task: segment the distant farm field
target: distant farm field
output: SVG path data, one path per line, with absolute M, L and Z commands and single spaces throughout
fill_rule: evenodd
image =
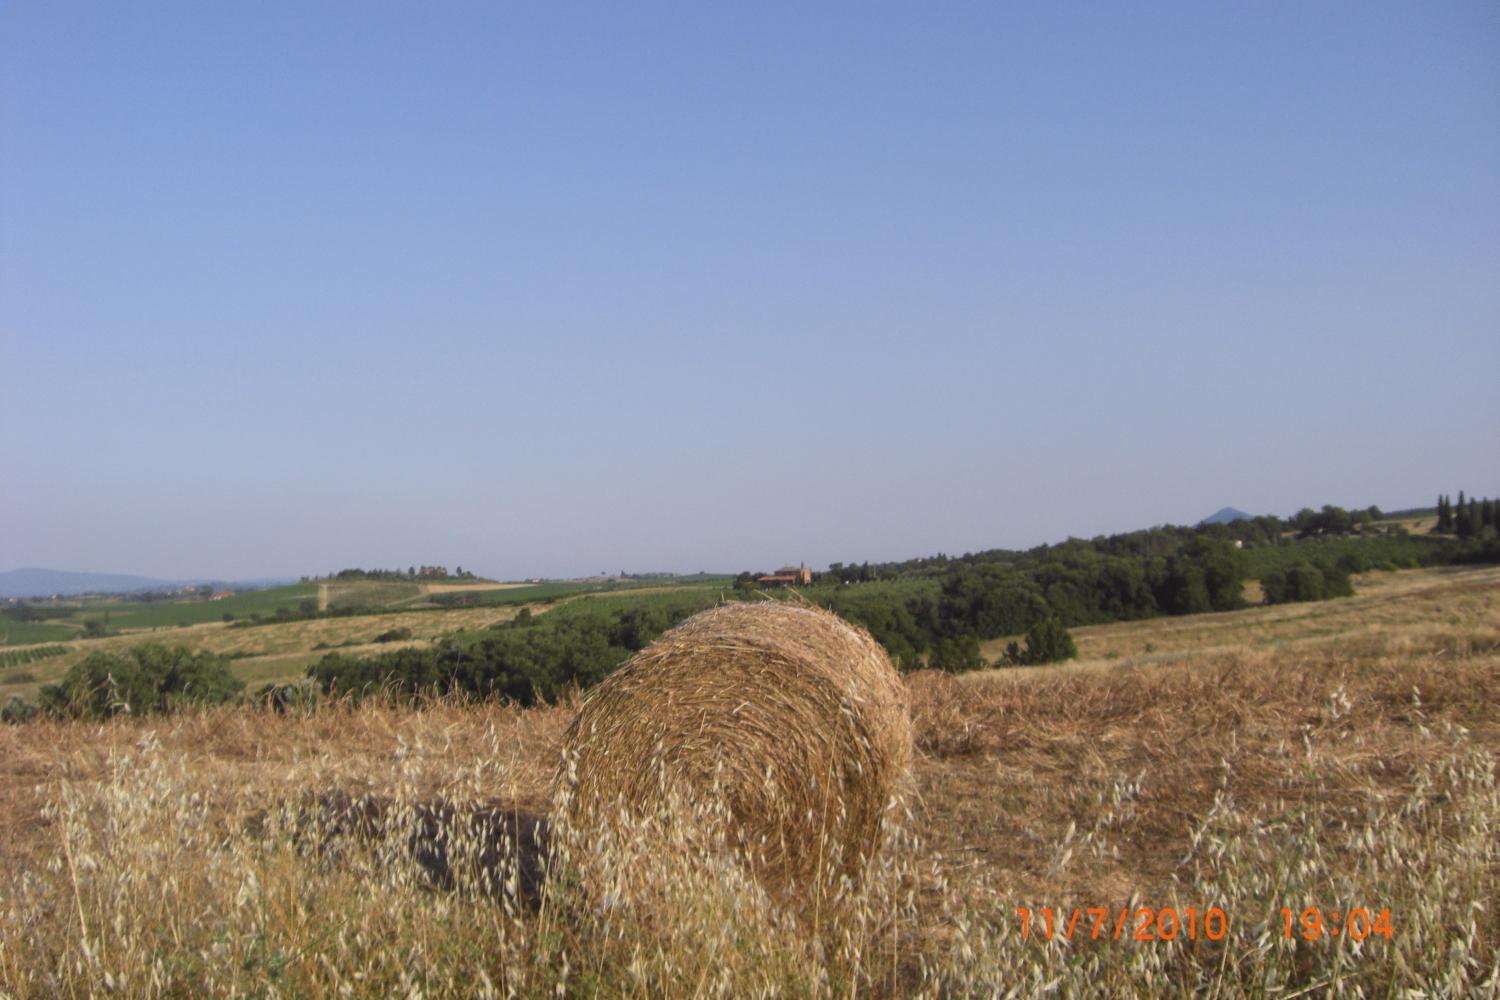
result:
M 39 685 L 57 680 L 72 665 L 94 650 L 117 651 L 142 642 L 157 642 L 237 656 L 233 670 L 245 680 L 262 682 L 295 680 L 329 648 L 342 647 L 345 652 L 364 652 L 394 648 L 385 644 L 366 650 L 361 647 L 382 633 L 399 628 L 411 629 L 416 643 L 426 642 L 457 631 L 479 629 L 515 616 L 519 606 L 464 608 L 436 612 L 418 611 L 315 619 L 235 628 L 222 622 L 134 633 L 68 643 L 68 654 L 30 665 L 28 672 L 34 679 L 23 684 L 7 684 L 4 673 L 0 673 L 0 702 L 13 694 L 32 699 Z
M 39 643 L 47 643 L 71 639 L 79 633 L 82 624 L 71 625 L 53 622 L 20 622 L 8 619 L 0 619 L 0 647 Z
M 413 600 L 425 593 L 424 586 L 414 582 L 382 581 L 363 581 L 346 583 L 335 581 L 327 583 L 327 607 L 335 609 L 344 608 L 368 608 L 381 607 Z
M 484 600 L 448 607 L 425 604 L 416 584 L 357 581 L 325 585 L 339 598 L 367 608 L 385 601 L 390 606 L 377 612 L 276 622 L 276 608 L 296 609 L 300 601 L 317 597 L 318 584 L 311 583 L 197 605 L 184 604 L 162 607 L 129 603 L 111 616 L 109 626 L 120 634 L 89 640 L 75 639 L 79 627 L 13 624 L 27 633 L 26 643 L 65 640 L 66 653 L 29 664 L 20 681 L 0 670 L 0 704 L 13 695 L 33 702 L 40 686 L 54 682 L 93 650 L 117 652 L 143 642 L 159 642 L 234 656 L 233 672 L 250 685 L 301 680 L 309 666 L 330 651 L 366 655 L 430 642 L 459 633 L 471 633 L 514 618 L 524 607 L 536 614 L 550 613 L 572 601 L 604 602 L 601 607 L 609 609 L 702 594 L 702 606 L 712 603 L 720 591 L 704 585 L 600 588 L 568 583 L 494 587 L 477 593 Z M 139 625 L 143 619 L 177 617 L 168 609 L 223 608 L 237 601 L 240 609 L 254 609 L 229 624 L 220 615 L 185 625 Z M 376 636 L 401 628 L 411 631 L 411 639 L 394 643 L 375 643 Z M 104 616 L 92 609 L 75 617 L 80 621 Z M 266 621 L 248 625 L 248 613 L 262 614 Z M 26 650 L 26 645 L 0 646 L 0 656 L 8 649 Z
M 142 629 L 175 627 L 223 620 L 225 614 L 244 619 L 256 614 L 270 616 L 280 607 L 294 612 L 301 600 L 317 597 L 317 584 L 307 583 L 262 590 L 237 593 L 230 597 L 212 601 L 197 598 L 147 602 L 120 600 L 109 600 L 90 604 L 71 612 L 68 619 L 78 627 L 86 620 L 98 620 L 112 630 Z
M 442 584 L 421 584 L 421 593 L 425 595 L 432 594 L 460 592 L 477 592 L 497 590 L 510 590 L 527 587 L 527 583 L 504 583 L 500 582 L 466 583 L 461 582 Z

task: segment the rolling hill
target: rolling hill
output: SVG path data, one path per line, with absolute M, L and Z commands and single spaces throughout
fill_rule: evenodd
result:
M 164 590 L 187 586 L 207 584 L 222 584 L 230 589 L 254 589 L 291 583 L 290 579 L 272 579 L 229 582 L 206 578 L 187 580 L 166 580 L 132 575 L 66 571 L 42 568 L 22 568 L 0 573 L 0 599 L 29 597 L 68 596 L 88 594 L 128 593 L 151 590 Z
M 1224 507 L 1198 523 L 1203 524 L 1223 524 L 1245 519 L 1251 519 L 1256 516 L 1231 507 Z

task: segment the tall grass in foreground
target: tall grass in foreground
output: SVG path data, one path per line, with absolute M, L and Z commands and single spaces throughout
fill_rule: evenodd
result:
M 142 729 L 137 747 L 112 753 L 96 779 L 59 782 L 47 794 L 55 847 L 41 863 L 0 875 L 0 992 L 22 997 L 83 996 L 578 996 L 930 995 L 1208 995 L 1479 996 L 1500 994 L 1496 915 L 1500 805 L 1493 754 L 1449 722 L 1433 722 L 1430 755 L 1404 763 L 1413 777 L 1396 790 L 1378 780 L 1382 753 L 1348 729 L 1288 741 L 1274 769 L 1250 777 L 1223 770 L 1212 810 L 1195 821 L 1172 899 L 1137 899 L 1143 906 L 1222 907 L 1232 922 L 1223 942 L 1021 939 L 1015 908 L 1102 905 L 1106 899 L 1017 899 L 981 870 L 928 852 L 910 815 L 888 829 L 888 844 L 864 880 L 791 905 L 771 899 L 707 838 L 685 835 L 719 821 L 681 800 L 625 840 L 598 840 L 587 830 L 562 830 L 539 905 L 530 906 L 516 877 L 502 877 L 497 892 L 473 866 L 456 865 L 452 889 L 436 889 L 411 857 L 408 837 L 420 801 L 422 748 L 407 747 L 380 765 L 395 805 L 374 837 L 324 829 L 296 786 L 274 803 L 193 755 L 165 751 L 155 729 Z M 1057 831 L 1054 868 L 1117 851 L 1131 830 L 1143 789 L 1123 776 L 1085 825 Z M 1391 908 L 1393 939 L 1286 940 L 1278 910 L 1308 906 Z M 1366 761 L 1369 778 L 1327 783 L 1336 811 L 1302 795 L 1237 797 L 1241 786 L 1301 788 L 1353 760 Z M 483 804 L 484 776 L 478 769 L 458 775 L 444 794 L 454 803 Z M 1347 706 L 1336 689 L 1324 711 L 1335 716 Z

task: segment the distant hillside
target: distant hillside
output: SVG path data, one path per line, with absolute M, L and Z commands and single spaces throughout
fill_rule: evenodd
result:
M 36 568 L 24 568 L 0 573 L 0 597 L 23 597 L 93 593 L 125 592 L 176 586 L 168 581 L 131 575 L 75 572 Z
M 1225 524 L 1240 520 L 1252 519 L 1256 516 L 1231 507 L 1225 507 L 1201 521 L 1200 524 Z
M 167 580 L 130 575 L 64 571 L 41 568 L 24 568 L 0 573 L 0 598 L 42 597 L 55 595 L 66 596 L 93 593 L 127 593 L 150 590 L 161 590 L 220 582 L 233 589 L 256 589 L 290 583 L 289 579 L 270 579 L 230 582 L 209 579 L 183 580 Z

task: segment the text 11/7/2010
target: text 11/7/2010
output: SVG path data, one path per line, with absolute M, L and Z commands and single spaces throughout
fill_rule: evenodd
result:
M 1220 941 L 1228 935 L 1230 921 L 1223 908 L 1127 907 L 1116 909 L 1099 906 L 1056 910 L 1051 907 L 1017 908 L 1022 938 L 1081 940 L 1101 940 L 1170 941 L 1174 939 Z M 1376 910 L 1360 907 L 1338 910 L 1311 907 L 1300 910 L 1281 908 L 1284 938 L 1298 936 L 1309 941 L 1345 937 L 1359 942 L 1376 935 L 1389 941 L 1394 934 L 1390 908 Z

